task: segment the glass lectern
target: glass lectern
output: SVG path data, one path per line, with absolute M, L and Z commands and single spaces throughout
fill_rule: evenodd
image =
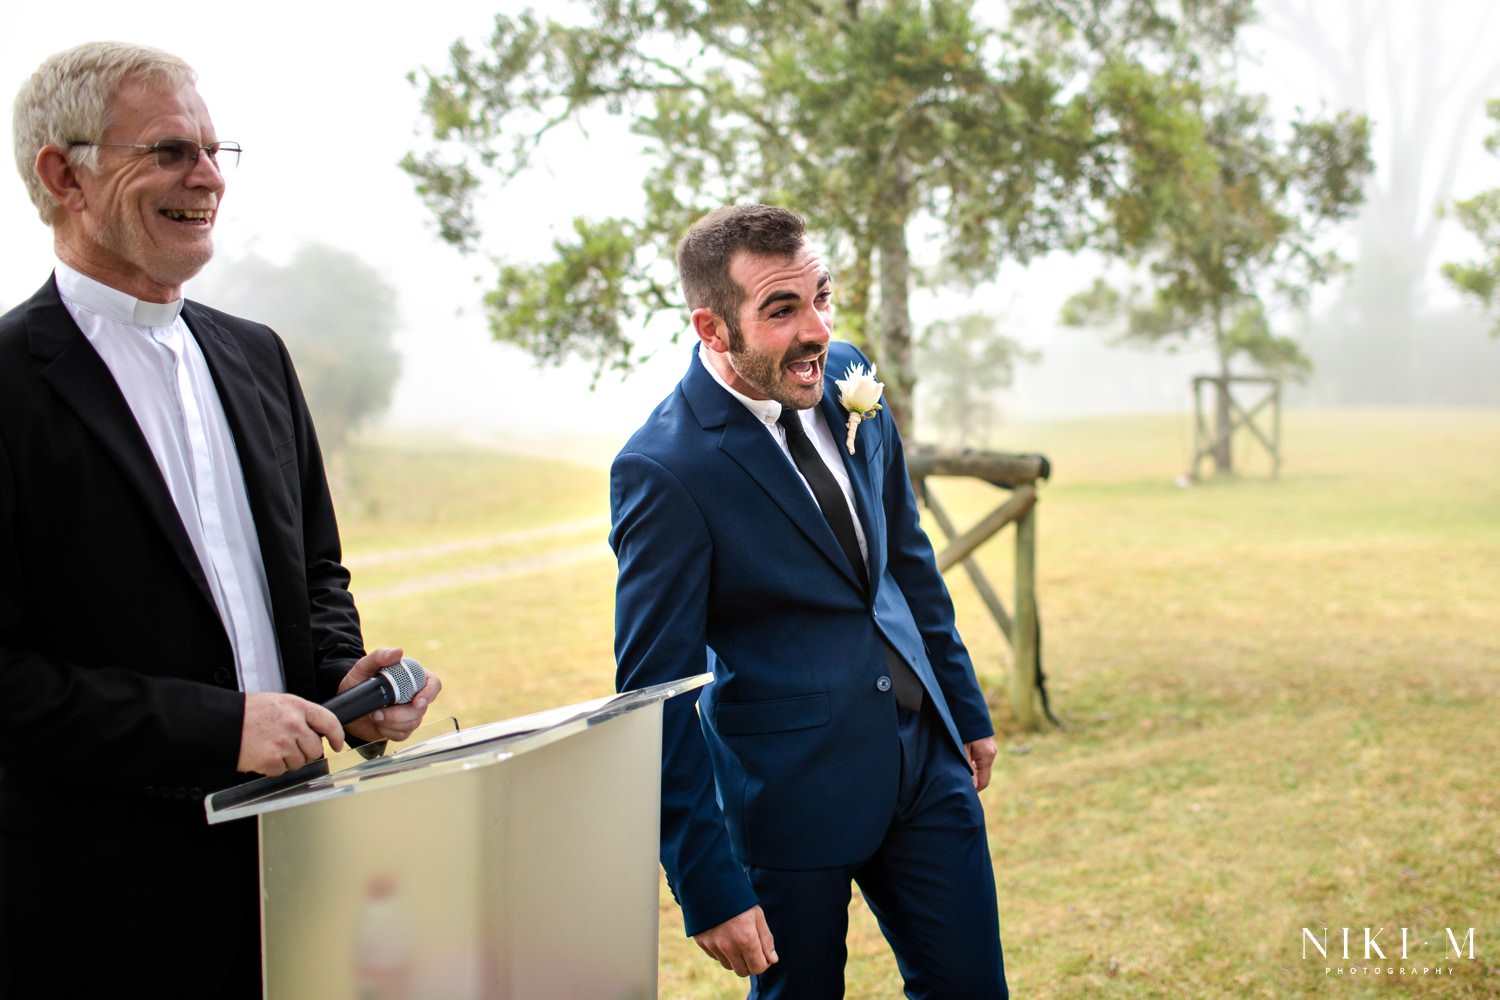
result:
M 448 720 L 446 731 L 422 739 L 429 726 L 406 743 L 355 749 L 279 778 L 262 779 L 214 794 L 205 802 L 210 824 L 255 816 L 260 827 L 263 951 L 266 996 L 414 1000 L 418 998 L 549 1000 L 656 997 L 657 969 L 659 800 L 662 702 L 709 682 L 705 674 L 669 684 L 465 730 Z

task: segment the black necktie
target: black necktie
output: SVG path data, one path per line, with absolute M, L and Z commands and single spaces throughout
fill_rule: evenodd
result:
M 785 431 L 789 451 L 798 470 L 809 485 L 820 508 L 835 534 L 857 578 L 868 587 L 868 570 L 859 546 L 849 505 L 843 490 L 805 432 L 798 412 L 784 406 L 778 421 Z M 885 649 L 897 703 L 902 708 L 915 711 L 921 707 L 923 696 L 922 686 L 912 667 L 886 642 Z
M 798 411 L 783 406 L 779 422 L 786 433 L 788 447 L 795 465 L 810 487 L 819 506 L 837 538 L 856 577 L 863 584 L 867 584 L 868 572 L 858 542 L 852 517 L 846 497 L 834 476 L 806 434 Z

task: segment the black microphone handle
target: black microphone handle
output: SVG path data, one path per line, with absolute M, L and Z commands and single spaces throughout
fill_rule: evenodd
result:
M 394 687 L 389 679 L 382 673 L 335 696 L 323 705 L 335 715 L 342 726 L 354 720 L 391 704 L 395 694 Z

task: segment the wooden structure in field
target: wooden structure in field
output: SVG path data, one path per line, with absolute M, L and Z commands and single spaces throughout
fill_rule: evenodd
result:
M 1194 482 L 1200 478 L 1199 469 L 1204 459 L 1212 459 L 1217 472 L 1233 472 L 1232 437 L 1237 430 L 1244 429 L 1264 446 L 1271 458 L 1271 478 L 1279 478 L 1281 431 L 1281 380 L 1276 378 L 1263 376 L 1197 376 L 1192 380 L 1195 411 L 1194 450 L 1189 476 Z M 1259 386 L 1265 391 L 1248 409 L 1234 397 L 1234 385 Z M 1257 417 L 1268 408 L 1271 424 L 1269 435 L 1256 423 Z M 1203 389 L 1206 385 L 1212 387 L 1209 405 L 1205 408 Z
M 917 495 L 946 537 L 946 545 L 937 552 L 937 566 L 943 572 L 960 563 L 1013 650 L 1014 664 L 1010 687 L 1011 703 L 1019 724 L 1026 729 L 1039 729 L 1042 714 L 1058 725 L 1050 710 L 1041 665 L 1040 631 L 1036 590 L 1036 511 L 1038 482 L 1050 476 L 1050 465 L 1044 456 L 943 449 L 917 445 L 908 451 L 908 469 Z M 960 532 L 935 494 L 931 480 L 941 476 L 959 476 L 980 479 L 1009 492 L 1009 496 L 973 527 Z M 1014 615 L 1009 613 L 972 553 L 1012 522 L 1016 525 Z

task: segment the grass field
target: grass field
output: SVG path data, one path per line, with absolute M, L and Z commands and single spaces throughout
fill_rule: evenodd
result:
M 1180 489 L 1188 429 L 1179 417 L 1129 417 L 1007 428 L 993 448 L 1048 454 L 1055 473 L 1040 495 L 1038 568 L 1045 672 L 1064 730 L 1017 731 L 1004 693 L 1010 651 L 961 573 L 950 578 L 962 628 L 990 696 L 1003 750 L 987 803 L 1009 977 L 1016 997 L 1500 997 L 1500 728 L 1495 721 L 1500 669 L 1500 411 L 1290 411 L 1280 479 L 1246 446 L 1244 476 Z M 613 561 L 607 547 L 607 470 L 598 463 L 536 459 L 461 443 L 385 435 L 368 439 L 335 466 L 341 519 L 369 644 L 401 644 L 445 678 L 441 707 L 466 726 L 610 693 Z M 744 986 L 683 940 L 678 912 L 663 893 L 660 996 L 674 998 L 742 997 Z M 900 997 L 895 966 L 857 897 L 852 909 L 848 997 Z M 972 524 L 1002 497 L 985 485 L 951 479 L 936 485 L 960 525 Z M 1010 590 L 1010 535 L 978 550 L 1003 594 Z M 1365 961 L 1364 928 L 1373 932 L 1386 961 Z M 1456 960 L 1445 928 L 1465 946 Z

